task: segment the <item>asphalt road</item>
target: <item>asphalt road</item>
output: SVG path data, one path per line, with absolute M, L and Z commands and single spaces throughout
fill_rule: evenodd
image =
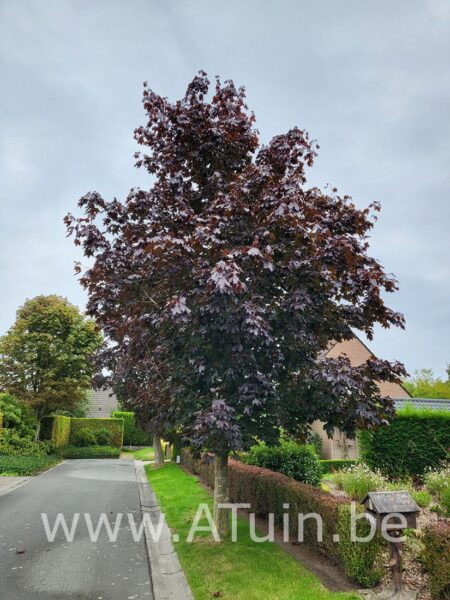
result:
M 145 542 L 143 538 L 138 542 L 134 541 L 129 523 L 128 513 L 132 514 L 137 525 L 141 522 L 141 509 L 133 461 L 109 460 L 73 460 L 58 466 L 0 497 L 0 600 L 153 600 Z M 124 513 L 116 542 L 111 542 L 103 526 L 96 543 L 90 539 L 84 513 L 89 513 L 95 530 L 101 513 L 105 513 L 113 526 L 118 513 Z M 48 540 L 40 513 L 47 513 L 50 529 L 54 524 L 58 512 L 63 514 L 70 528 L 75 513 L 81 513 L 72 543 L 68 542 L 60 527 L 53 542 Z

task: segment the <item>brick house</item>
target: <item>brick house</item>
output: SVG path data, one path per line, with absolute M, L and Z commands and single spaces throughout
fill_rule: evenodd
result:
M 311 425 L 312 429 L 320 435 L 323 444 L 322 453 L 322 458 L 332 460 L 344 458 L 357 459 L 359 455 L 357 440 L 348 437 L 336 428 L 332 438 L 328 437 L 320 421 L 316 421 Z M 346 355 L 353 366 L 359 366 L 365 362 L 374 355 L 360 339 L 356 337 L 342 342 L 335 342 L 326 353 L 326 357 L 335 358 L 342 355 Z M 378 383 L 382 395 L 398 400 L 411 398 L 409 393 L 402 385 L 383 381 Z

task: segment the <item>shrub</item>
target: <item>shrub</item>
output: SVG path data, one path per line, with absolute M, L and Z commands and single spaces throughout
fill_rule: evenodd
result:
M 79 447 L 70 445 L 59 449 L 58 450 L 58 455 L 67 459 L 83 459 L 106 458 L 120 458 L 120 449 L 110 446 L 97 446 Z
M 443 512 L 444 516 L 450 518 L 450 488 L 445 488 L 441 493 L 439 498 L 439 502 Z
M 269 446 L 262 444 L 252 447 L 249 451 L 243 458 L 244 463 L 266 468 L 283 474 L 296 480 L 316 486 L 320 484 L 321 476 L 322 472 L 316 452 L 312 446 L 302 445 L 289 441 L 284 441 L 278 446 Z
M 353 499 L 362 501 L 368 492 L 385 489 L 387 485 L 387 483 L 380 473 L 372 471 L 364 464 L 360 463 L 343 470 L 336 472 L 333 479 L 339 489 L 343 490 Z
M 151 443 L 150 436 L 144 431 L 136 425 L 134 413 L 125 411 L 113 411 L 110 417 L 117 419 L 123 419 L 124 423 L 123 440 L 123 445 L 140 446 L 144 446 Z
M 334 460 L 320 460 L 319 462 L 321 466 L 323 474 L 342 470 L 347 467 L 355 465 L 357 461 L 353 459 L 338 459 Z
M 428 491 L 424 490 L 420 490 L 418 491 L 413 491 L 412 490 L 411 495 L 419 507 L 423 508 L 427 508 L 431 503 L 432 501 L 432 497 L 430 493 Z
M 340 558 L 345 571 L 350 578 L 362 585 L 369 588 L 374 586 L 380 581 L 382 574 L 382 568 L 381 559 L 384 542 L 379 531 L 370 543 L 360 543 L 351 541 L 351 524 L 350 526 L 351 514 L 350 505 L 345 504 L 339 508 L 339 515 L 337 525 L 337 532 L 339 536 Z M 368 521 L 364 519 L 358 519 L 356 527 L 356 533 L 359 537 L 363 537 L 369 534 L 370 530 L 370 525 Z M 363 507 L 358 507 L 358 512 L 364 512 Z
M 101 429 L 96 432 L 95 436 L 97 444 L 101 446 L 111 446 L 111 440 L 112 436 L 110 431 L 107 429 Z
M 230 460 L 229 467 L 229 493 L 230 503 L 251 503 L 251 511 L 264 518 L 270 513 L 274 514 L 276 523 L 282 527 L 284 515 L 289 513 L 289 530 L 291 535 L 298 540 L 298 514 L 317 513 L 323 518 L 323 542 L 317 540 L 317 528 L 315 519 L 306 519 L 304 523 L 304 543 L 318 552 L 337 562 L 341 562 L 347 573 L 352 575 L 356 581 L 364 585 L 370 580 L 375 580 L 376 569 L 379 561 L 381 550 L 379 539 L 364 544 L 367 548 L 360 550 L 361 554 L 358 569 L 348 557 L 352 551 L 348 546 L 350 542 L 346 536 L 338 542 L 334 542 L 333 535 L 337 533 L 338 525 L 347 517 L 340 512 L 341 506 L 348 506 L 348 502 L 343 498 L 336 497 L 308 484 L 299 482 L 282 474 L 267 469 Z M 205 455 L 199 460 L 195 460 L 186 447 L 182 451 L 182 465 L 198 476 L 206 484 L 212 487 L 214 482 L 214 473 L 213 456 Z M 289 508 L 284 508 L 287 503 Z
M 123 442 L 123 435 L 124 423 L 123 419 L 113 418 L 71 418 L 70 438 L 69 439 L 70 444 L 74 444 L 77 434 L 80 429 L 88 429 L 95 436 L 98 431 L 102 429 L 108 429 L 111 433 L 111 445 L 121 449 Z M 93 443 L 95 444 L 95 439 Z
M 422 538 L 424 546 L 424 551 L 422 555 L 422 562 L 429 575 L 431 595 L 433 599 L 450 599 L 450 562 L 448 558 L 450 555 L 450 522 L 442 520 L 427 527 Z
M 1 439 L 1 435 L 3 427 L 3 414 L 4 413 L 0 412 L 0 437 Z
M 44 455 L 40 456 L 14 455 L 0 455 L 0 474 L 4 474 L 20 476 L 30 476 L 47 469 L 60 461 L 57 457 Z
M 319 458 L 321 456 L 323 447 L 323 442 L 321 436 L 317 432 L 310 429 L 307 433 L 306 438 L 306 443 L 307 445 L 311 445 L 315 450 Z
M 97 444 L 96 443 L 96 437 L 90 429 L 86 428 L 80 428 L 77 432 L 72 438 L 75 446 L 81 447 L 85 447 Z
M 446 460 L 450 443 L 450 411 L 406 407 L 398 411 L 391 424 L 373 431 L 359 431 L 359 440 L 362 459 L 372 468 L 379 468 L 385 475 L 392 477 L 407 475 L 422 476 L 426 469 Z
M 35 442 L 26 437 L 26 438 L 21 437 L 15 430 L 5 428 L 2 432 L 2 436 L 0 440 L 0 455 L 15 456 L 46 456 L 49 452 L 51 448 L 50 444 L 46 442 Z
M 16 430 L 22 438 L 27 437 L 32 437 L 35 430 L 35 418 L 30 408 L 22 403 L 14 396 L 8 393 L 0 393 L 0 411 L 3 416 L 3 427 Z
M 425 474 L 424 478 L 424 482 L 427 489 L 430 493 L 434 495 L 439 497 L 445 490 L 450 488 L 450 465 L 439 470 L 429 471 Z

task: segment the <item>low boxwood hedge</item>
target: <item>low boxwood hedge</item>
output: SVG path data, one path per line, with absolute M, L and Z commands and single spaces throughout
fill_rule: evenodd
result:
M 351 542 L 349 534 L 336 541 L 333 536 L 348 527 L 349 505 L 346 499 L 334 496 L 308 484 L 298 482 L 282 474 L 241 462 L 229 460 L 229 500 L 233 503 L 251 503 L 251 511 L 262 517 L 266 517 L 273 512 L 277 524 L 283 527 L 283 517 L 288 512 L 290 534 L 298 540 L 298 514 L 316 513 L 321 515 L 323 523 L 323 542 L 317 540 L 317 527 L 315 519 L 306 519 L 304 525 L 304 544 L 314 550 L 341 564 L 346 573 L 361 585 L 365 586 L 377 583 L 381 575 L 380 566 L 383 544 L 378 534 L 371 542 L 361 543 Z M 214 469 L 213 458 L 210 454 L 196 460 L 186 447 L 182 451 L 182 464 L 186 469 L 195 474 L 207 485 L 212 487 L 214 482 Z M 368 525 L 366 520 L 358 520 L 357 525 L 357 534 L 363 536 Z
M 58 463 L 60 459 L 58 457 L 49 455 L 43 456 L 29 456 L 7 455 L 0 455 L 0 474 L 6 474 L 20 476 L 30 476 L 45 470 Z
M 120 458 L 120 449 L 110 446 L 93 446 L 81 447 L 69 445 L 58 449 L 58 454 L 62 457 L 68 459 L 83 459 L 106 458 Z

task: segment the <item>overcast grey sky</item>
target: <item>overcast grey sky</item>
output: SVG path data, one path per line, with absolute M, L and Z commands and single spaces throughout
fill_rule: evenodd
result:
M 379 357 L 403 360 L 409 371 L 428 366 L 441 376 L 450 357 L 450 240 L 450 0 L 337 0 L 71 0 L 0 0 L 0 289 L 0 335 L 13 323 L 17 307 L 34 294 L 58 293 L 83 308 L 85 297 L 73 273 L 73 262 L 80 256 L 66 237 L 62 219 L 84 193 L 95 189 L 105 196 L 123 198 L 131 186 L 149 187 L 148 176 L 133 167 L 133 128 L 144 122 L 141 100 L 142 81 L 148 80 L 153 90 L 176 100 L 199 69 L 245 86 L 263 142 L 295 125 L 308 130 L 322 146 L 309 182 L 322 186 L 329 182 L 352 196 L 360 207 L 378 199 L 383 209 L 372 239 L 372 252 L 399 280 L 401 288 L 388 302 L 406 315 L 407 330 L 379 330 L 371 347 Z

